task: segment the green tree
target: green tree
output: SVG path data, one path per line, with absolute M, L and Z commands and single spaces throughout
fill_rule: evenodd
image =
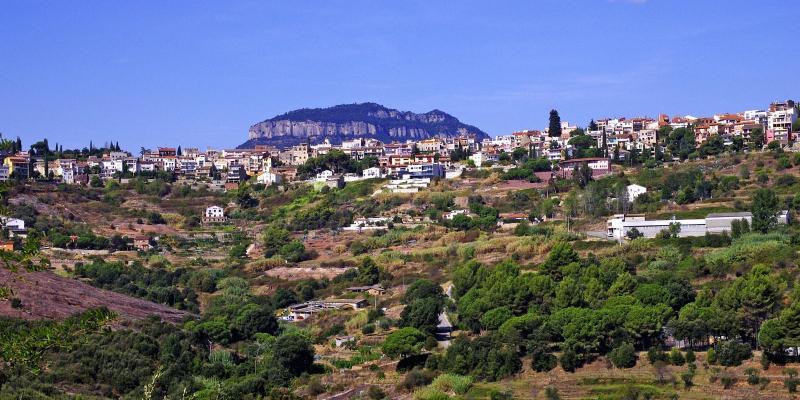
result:
M 432 334 L 436 332 L 439 318 L 443 308 L 443 301 L 428 297 L 416 299 L 407 304 L 401 313 L 398 325 L 402 327 L 413 327 Z
M 752 219 L 752 229 L 763 233 L 767 232 L 777 224 L 777 214 L 779 210 L 779 201 L 774 191 L 770 189 L 758 189 L 754 195 L 751 207 Z
M 291 238 L 290 234 L 287 230 L 275 225 L 270 225 L 265 231 L 263 235 L 264 249 L 264 253 L 265 257 L 271 257 L 279 252 L 282 246 L 290 242 Z
M 753 150 L 760 150 L 763 148 L 766 138 L 762 127 L 757 127 L 751 131 L 750 138 L 753 145 Z
M 671 131 L 666 140 L 667 146 L 674 157 L 677 156 L 682 160 L 686 160 L 691 153 L 695 151 L 696 145 L 695 136 L 693 128 L 689 127 L 690 128 L 679 128 Z
M 314 349 L 310 340 L 305 336 L 299 333 L 287 333 L 278 338 L 273 347 L 275 360 L 283 367 L 295 376 L 299 375 L 310 370 L 314 359 Z
M 570 244 L 565 242 L 558 242 L 553 247 L 544 263 L 540 267 L 540 271 L 557 278 L 561 276 L 560 268 L 574 262 L 580 261 L 577 254 Z
M 562 133 L 561 124 L 561 120 L 559 114 L 557 110 L 554 109 L 550 111 L 549 120 L 549 137 L 560 137 Z
M 633 344 L 629 343 L 623 343 L 609 352 L 608 357 L 609 359 L 616 368 L 631 368 L 636 365 L 637 357 Z
M 418 329 L 411 327 L 405 327 L 389 334 L 383 344 L 382 349 L 383 353 L 392 358 L 399 358 L 411 356 L 419 353 L 427 336 Z

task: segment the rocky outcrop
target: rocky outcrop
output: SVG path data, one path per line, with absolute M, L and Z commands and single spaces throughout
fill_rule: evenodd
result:
M 239 148 L 251 147 L 256 144 L 266 144 L 281 147 L 286 147 L 307 141 L 313 144 L 321 142 L 327 139 L 332 143 L 337 144 L 343 141 L 358 138 L 373 138 L 388 143 L 394 141 L 417 140 L 435 137 L 455 137 L 465 135 L 475 136 L 479 141 L 489 136 L 474 126 L 461 123 L 457 118 L 439 110 L 435 110 L 422 114 L 391 109 L 375 103 L 361 103 L 317 109 L 302 109 L 289 112 L 253 125 L 249 131 L 249 140 Z

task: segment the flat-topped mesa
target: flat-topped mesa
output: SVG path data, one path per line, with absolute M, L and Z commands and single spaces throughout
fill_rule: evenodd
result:
M 326 139 L 334 145 L 346 140 L 361 138 L 372 138 L 387 143 L 395 141 L 418 140 L 434 137 L 448 137 L 473 136 L 479 141 L 490 136 L 473 126 L 462 123 L 456 118 L 439 110 L 435 110 L 421 114 L 387 108 L 374 102 L 355 104 L 339 105 L 327 108 L 303 109 L 292 111 L 250 126 L 248 141 L 238 147 L 243 148 L 252 147 L 256 145 L 270 145 L 284 148 L 307 141 L 312 144 L 321 143 Z

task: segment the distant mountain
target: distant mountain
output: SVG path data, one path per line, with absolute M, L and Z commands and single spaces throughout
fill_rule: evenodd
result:
M 422 114 L 391 109 L 375 103 L 362 103 L 332 106 L 328 108 L 302 109 L 289 112 L 253 125 L 249 131 L 249 140 L 238 148 L 251 148 L 258 143 L 284 148 L 301 143 L 307 140 L 313 144 L 322 142 L 327 139 L 334 144 L 357 138 L 373 138 L 388 143 L 394 141 L 418 140 L 434 137 L 455 137 L 463 135 L 473 135 L 479 140 L 489 137 L 486 133 L 473 126 L 462 123 L 456 118 L 440 110 L 435 110 Z

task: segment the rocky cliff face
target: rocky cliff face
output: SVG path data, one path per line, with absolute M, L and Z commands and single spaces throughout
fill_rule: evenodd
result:
M 393 110 L 372 102 L 361 104 L 341 105 L 328 108 L 296 110 L 264 121 L 251 126 L 249 132 L 249 140 L 239 147 L 251 147 L 256 144 L 266 144 L 281 147 L 287 147 L 306 141 L 318 143 L 327 139 L 336 144 L 355 138 L 373 138 L 388 143 L 394 141 L 417 140 L 435 137 L 454 137 L 464 135 L 474 135 L 479 141 L 489 136 L 474 126 L 461 123 L 457 118 L 438 110 L 422 114 Z

